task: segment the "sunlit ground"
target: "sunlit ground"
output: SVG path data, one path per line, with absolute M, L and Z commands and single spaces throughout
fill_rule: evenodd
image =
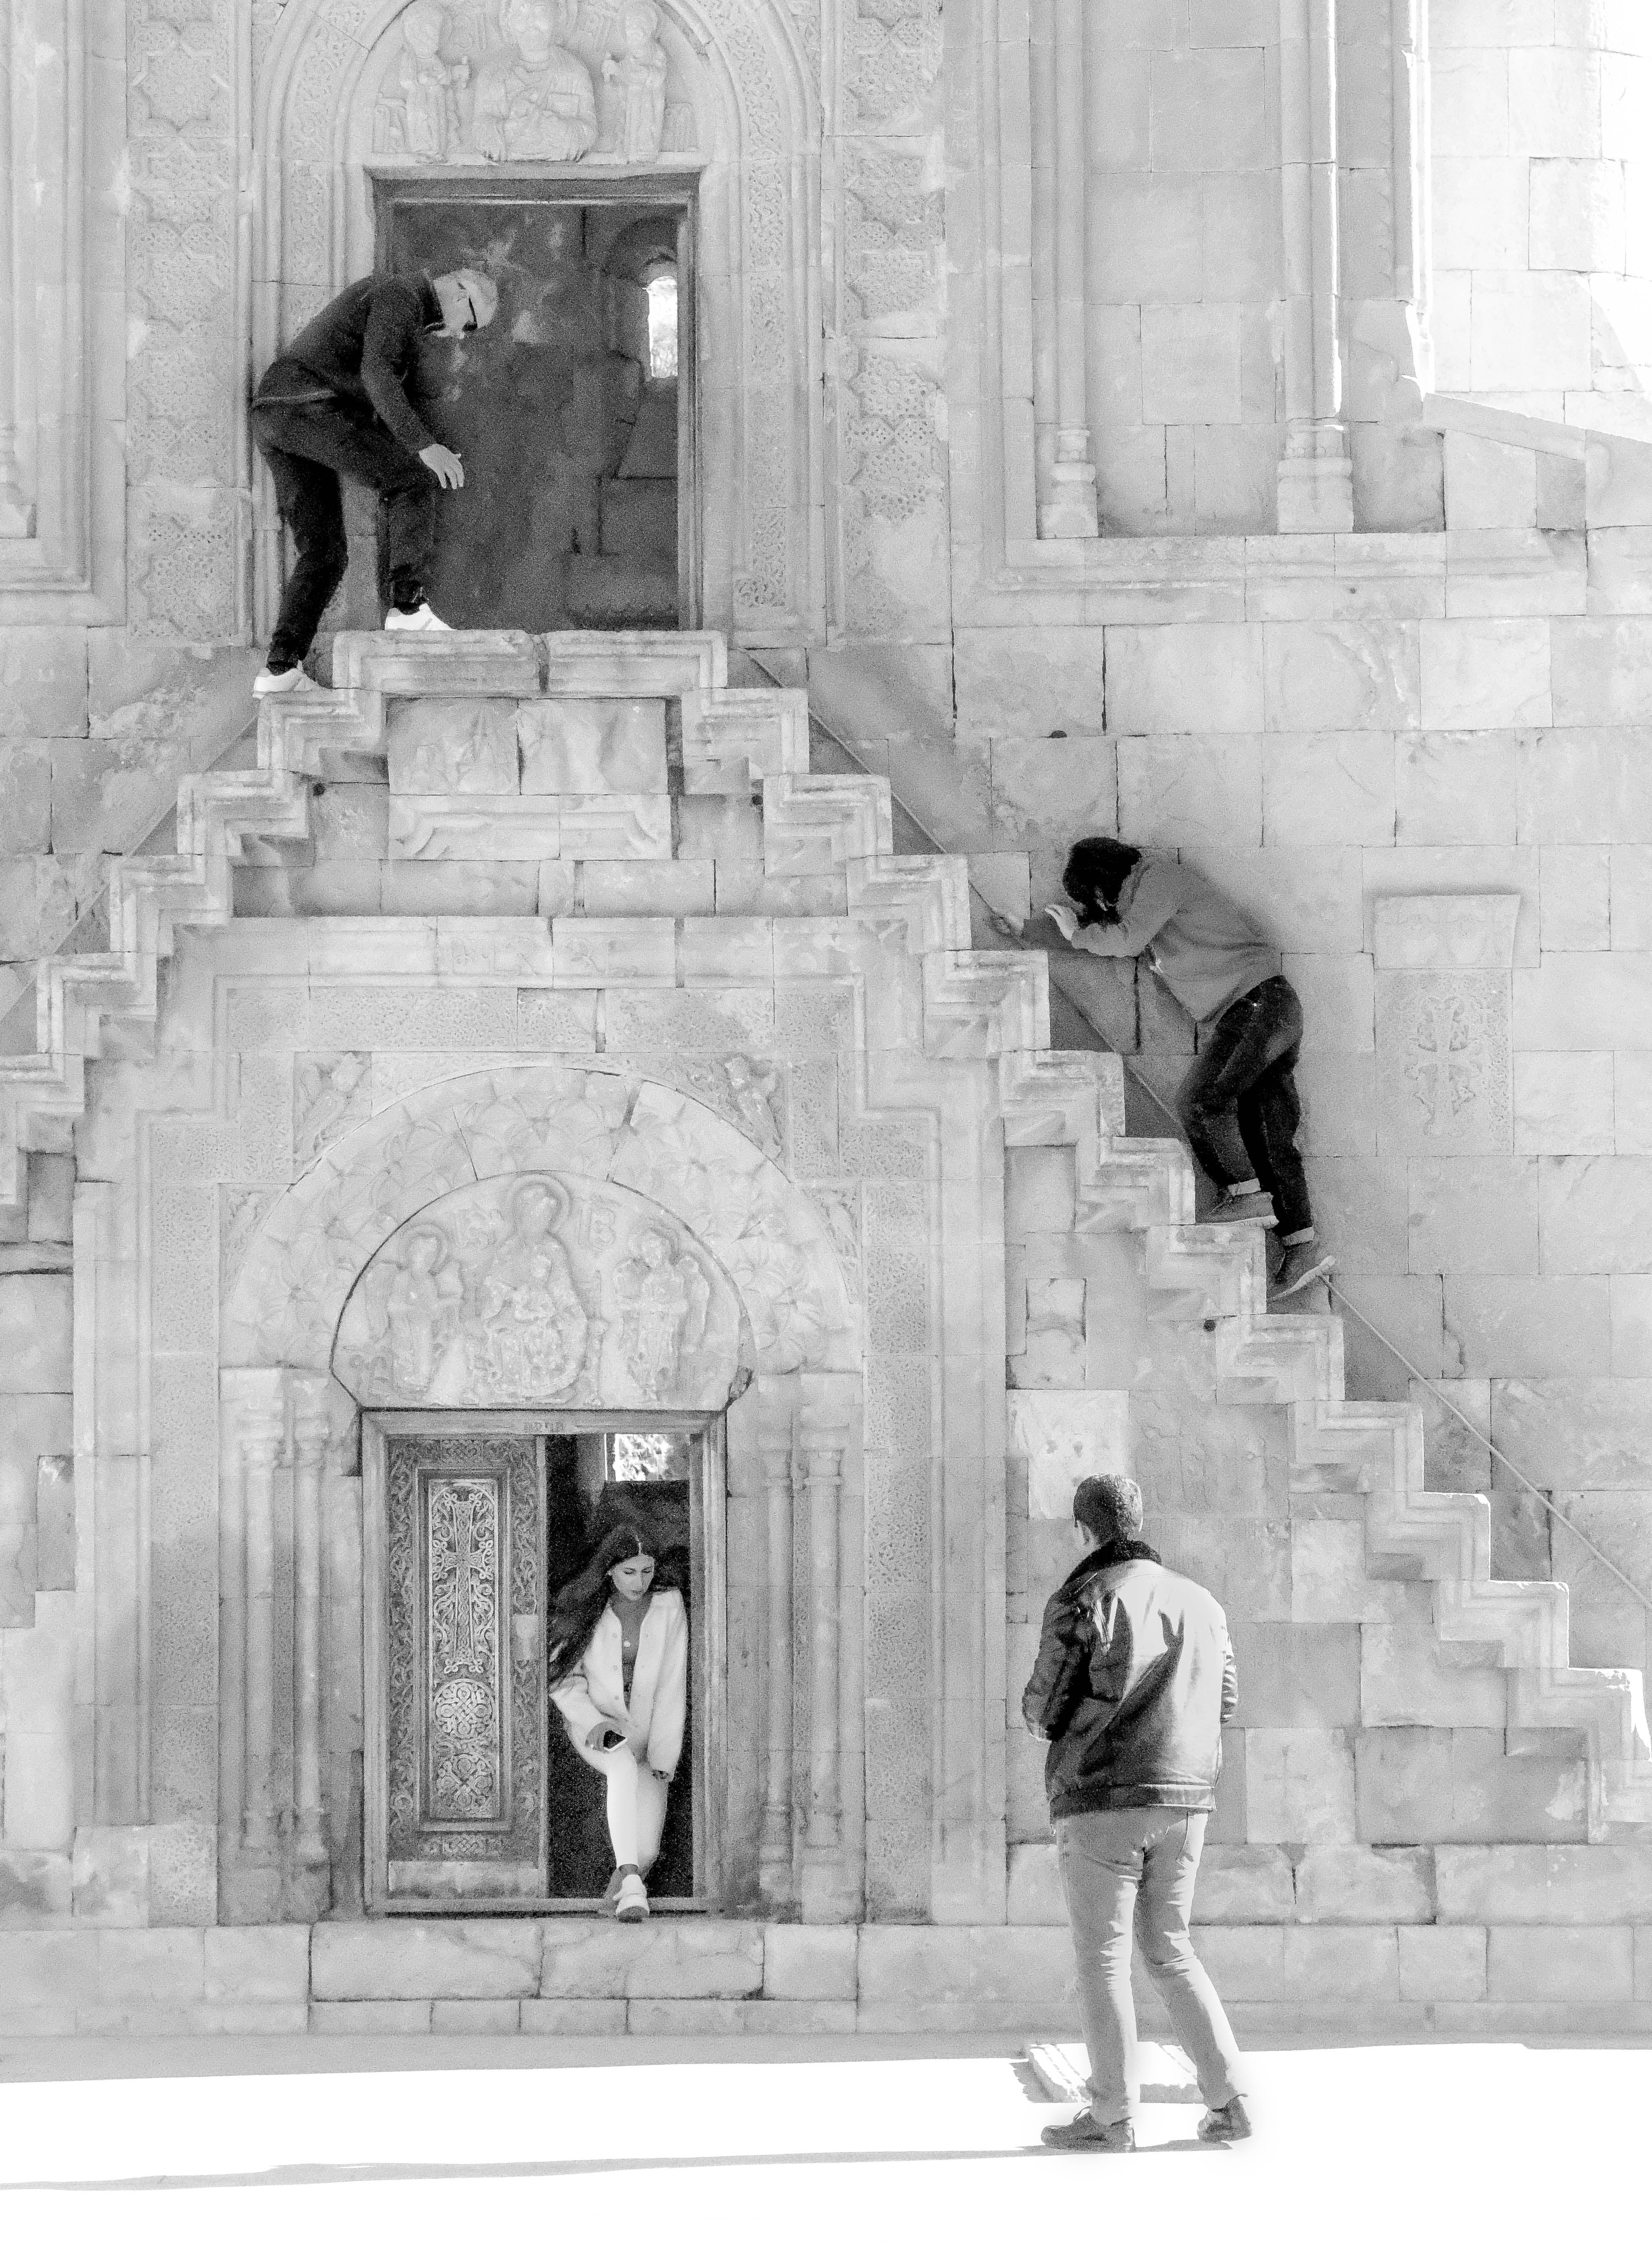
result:
M 725 2041 L 535 2045 L 477 2038 L 363 2042 L 0 2043 L 0 2239 L 328 2245 L 330 2241 L 679 2241 L 908 2240 L 1101 2241 L 1365 2240 L 1510 2240 L 1652 2235 L 1652 2049 L 1455 2045 L 1279 2051 L 1251 2057 L 1257 2137 L 1232 2151 L 1195 2147 L 1196 2106 L 1146 2106 L 1134 2158 L 1061 2155 L 1038 2147 L 1039 2126 L 1069 2110 L 1034 2100 L 1016 2043 L 925 2037 L 905 2041 L 788 2042 L 759 2052 Z

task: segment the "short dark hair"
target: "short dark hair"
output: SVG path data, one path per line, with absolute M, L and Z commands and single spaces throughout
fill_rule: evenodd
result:
M 1064 869 L 1063 885 L 1068 896 L 1080 907 L 1080 919 L 1087 921 L 1096 917 L 1095 899 L 1098 898 L 1105 912 L 1113 912 L 1123 886 L 1141 856 L 1137 849 L 1111 838 L 1092 836 L 1081 838 L 1071 846 Z
M 1143 1495 L 1139 1483 L 1126 1475 L 1109 1473 L 1083 1479 L 1075 1489 L 1072 1517 L 1101 1545 L 1139 1536 L 1144 1517 Z

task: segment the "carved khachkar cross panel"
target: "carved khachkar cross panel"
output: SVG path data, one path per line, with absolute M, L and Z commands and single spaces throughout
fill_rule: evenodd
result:
M 438 1874 L 444 1892 L 543 1892 L 543 1704 L 544 1518 L 539 1446 L 531 1437 L 476 1434 L 433 1440 L 391 1436 L 385 1479 L 385 1826 L 391 1893 L 426 1891 L 438 1867 L 472 1866 L 457 1878 L 451 1868 Z

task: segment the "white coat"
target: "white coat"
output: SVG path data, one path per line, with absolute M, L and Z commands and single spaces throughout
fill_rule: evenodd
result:
M 642 1620 L 629 1703 L 624 1693 L 622 1624 L 611 1604 L 606 1607 L 580 1660 L 549 1692 L 574 1741 L 581 1745 L 596 1724 L 604 1721 L 624 1732 L 627 1742 L 659 1775 L 669 1780 L 674 1774 L 682 1750 L 686 1713 L 688 1624 L 682 1593 L 672 1588 L 654 1595 Z

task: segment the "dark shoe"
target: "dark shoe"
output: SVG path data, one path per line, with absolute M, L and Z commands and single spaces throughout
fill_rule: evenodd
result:
M 1207 2111 L 1199 2123 L 1197 2133 L 1202 2141 L 1217 2144 L 1233 2143 L 1247 2139 L 1252 2135 L 1252 2125 L 1242 2097 L 1235 2097 L 1222 2107 Z
M 1306 1242 L 1287 1247 L 1279 1269 L 1268 1289 L 1269 1304 L 1277 1304 L 1298 1294 L 1315 1283 L 1328 1277 L 1335 1267 L 1335 1258 L 1316 1243 Z
M 1271 1196 L 1261 1190 L 1241 1194 L 1226 1190 L 1220 1197 L 1205 1220 L 1214 1224 L 1256 1223 L 1267 1227 L 1275 1227 L 1277 1219 Z
M 1063 2150 L 1108 2153 L 1126 2153 L 1135 2150 L 1134 2126 L 1127 2120 L 1108 2124 L 1099 2123 L 1085 2107 L 1071 2121 L 1048 2126 L 1040 2132 L 1044 2145 Z

